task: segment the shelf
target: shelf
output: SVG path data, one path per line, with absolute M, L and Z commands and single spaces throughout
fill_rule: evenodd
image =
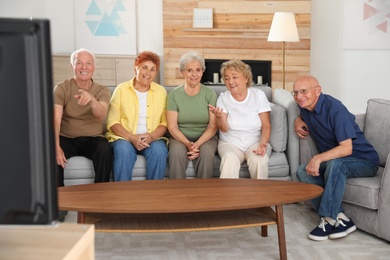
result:
M 228 32 L 247 33 L 267 33 L 268 35 L 269 30 L 267 29 L 249 29 L 231 28 L 184 28 L 181 30 L 191 32 Z
M 242 37 L 249 38 L 268 38 L 269 30 L 270 29 L 255 29 L 233 28 L 182 28 L 183 33 L 184 32 L 201 32 L 214 34 L 222 34 L 217 37 L 225 38 L 223 37 L 238 38 Z M 310 39 L 310 28 L 299 28 L 299 33 L 300 39 Z M 192 35 L 189 35 L 185 36 L 180 36 L 183 37 L 198 37 L 196 36 Z M 230 35 L 222 35 L 224 33 L 230 33 Z M 231 35 L 234 34 L 236 35 Z

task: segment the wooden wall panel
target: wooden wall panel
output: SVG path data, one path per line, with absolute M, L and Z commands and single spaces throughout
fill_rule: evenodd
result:
M 181 55 L 190 50 L 198 51 L 205 59 L 231 59 L 236 58 L 244 60 L 272 60 L 272 88 L 282 87 L 282 42 L 268 42 L 267 39 L 274 12 L 281 11 L 294 12 L 300 37 L 300 42 L 294 43 L 286 43 L 286 89 L 291 90 L 293 81 L 300 75 L 308 74 L 310 70 L 310 48 L 311 0 L 291 1 L 275 1 L 253 0 L 240 1 L 234 0 L 163 0 L 164 63 L 164 86 L 178 85 L 184 82 L 178 68 L 178 63 Z M 193 8 L 213 8 L 213 29 L 202 29 L 192 28 Z
M 251 13 L 267 14 L 276 12 L 280 12 L 309 13 L 311 6 L 306 4 L 307 1 L 260 1 L 253 0 L 237 1 L 221 1 L 216 0 L 212 1 L 199 1 L 198 6 L 200 8 L 214 8 L 214 13 L 242 13 L 253 14 Z

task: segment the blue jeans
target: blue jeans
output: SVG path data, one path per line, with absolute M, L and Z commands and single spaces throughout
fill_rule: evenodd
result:
M 143 150 L 139 151 L 127 140 L 120 139 L 111 143 L 113 148 L 114 160 L 113 165 L 114 181 L 127 181 L 132 180 L 132 175 L 134 166 L 137 159 L 137 154 L 145 155 L 146 161 L 146 178 L 149 180 L 158 179 L 162 179 L 166 170 L 167 156 L 168 151 L 165 142 L 162 140 L 156 140 L 149 144 L 151 146 Z
M 365 160 L 352 157 L 345 157 L 341 158 L 335 159 L 320 164 L 319 176 L 311 176 L 306 173 L 306 164 L 300 165 L 297 171 L 297 176 L 299 181 L 317 185 L 323 187 L 324 190 L 321 196 L 311 200 L 314 208 L 317 210 L 319 216 L 324 217 L 329 217 L 333 219 L 337 218 L 338 213 L 343 212 L 341 205 L 344 194 L 347 178 L 370 177 L 375 176 L 378 169 L 378 166 Z

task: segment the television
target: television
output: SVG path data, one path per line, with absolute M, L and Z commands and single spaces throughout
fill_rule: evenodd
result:
M 54 223 L 58 216 L 57 179 L 57 168 L 55 158 L 55 149 L 53 107 L 52 65 L 51 60 L 50 27 L 49 21 L 44 19 L 26 19 L 0 18 L 0 118 L 1 122 L 0 133 L 1 143 L 0 166 L 0 224 L 25 224 L 29 225 L 36 224 L 44 225 Z

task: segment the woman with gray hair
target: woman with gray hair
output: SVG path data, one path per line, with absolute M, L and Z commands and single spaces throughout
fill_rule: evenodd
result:
M 217 128 L 214 114 L 209 112 L 208 105 L 215 106 L 217 97 L 216 92 L 200 83 L 205 67 L 205 62 L 202 56 L 195 52 L 188 52 L 182 56 L 179 62 L 180 71 L 185 79 L 185 83 L 171 91 L 168 95 L 167 106 L 167 112 L 168 130 L 170 135 L 169 142 L 168 165 L 169 163 L 169 176 L 171 179 L 182 178 L 186 178 L 186 171 L 189 161 L 193 161 L 197 178 L 211 178 L 214 170 L 214 161 L 218 139 L 216 135 Z
M 218 153 L 221 158 L 221 162 L 220 169 L 221 173 L 220 178 L 239 178 L 239 173 L 242 162 L 246 161 L 251 178 L 256 179 L 268 179 L 268 164 L 271 147 L 269 144 L 271 130 L 270 115 L 271 107 L 264 93 L 259 89 L 251 87 L 252 83 L 252 74 L 250 66 L 239 60 L 231 60 L 221 64 L 221 74 L 228 90 L 220 95 L 217 101 L 217 107 L 209 106 L 211 111 L 216 117 L 220 140 L 218 146 Z

